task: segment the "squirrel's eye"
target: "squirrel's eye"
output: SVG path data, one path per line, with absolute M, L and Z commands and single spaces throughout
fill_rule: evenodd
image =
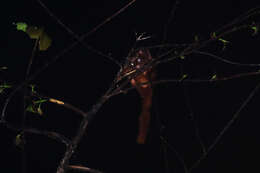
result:
M 134 63 L 132 62 L 129 64 L 132 66 L 134 66 Z

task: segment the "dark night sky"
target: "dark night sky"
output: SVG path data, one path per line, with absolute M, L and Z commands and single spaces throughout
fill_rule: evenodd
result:
M 165 127 L 161 134 L 178 152 L 182 156 L 189 168 L 201 155 L 201 150 L 195 134 L 194 122 L 190 119 L 188 106 L 184 98 L 184 86 L 181 82 L 156 85 L 152 114 L 152 125 L 148 143 L 142 146 L 135 144 L 138 114 L 141 110 L 138 93 L 134 90 L 124 95 L 119 95 L 112 98 L 102 107 L 90 125 L 84 137 L 72 158 L 71 163 L 98 169 L 108 173 L 119 172 L 165 172 L 163 167 L 165 163 L 163 149 L 167 150 L 169 172 L 184 172 L 183 168 L 175 153 L 170 148 L 160 145 L 157 116 Z M 42 73 L 32 82 L 38 86 L 39 92 L 48 96 L 66 101 L 87 111 L 108 88 L 119 68 L 112 62 L 86 49 L 83 45 L 79 44 Z M 22 32 L 16 31 L 13 22 L 25 22 L 33 25 L 44 26 L 46 31 L 53 38 L 53 43 L 48 51 L 37 53 L 36 59 L 33 65 L 32 73 L 76 40 L 40 7 L 37 1 L 18 1 L 10 0 L 6 3 L 4 20 L 3 53 L 1 57 L 0 66 L 7 66 L 9 70 L 0 73 L 0 79 L 15 84 L 23 80 L 27 63 L 34 43 Z M 145 32 L 153 37 L 143 42 L 141 46 L 152 46 L 160 43 L 163 36 L 163 26 L 167 21 L 174 1 L 168 0 L 158 1 L 138 0 L 135 4 L 85 39 L 85 43 L 115 58 L 119 61 L 123 61 L 134 42 L 135 32 L 140 33 Z M 186 87 L 193 113 L 196 118 L 203 142 L 208 147 L 232 117 L 255 86 L 259 83 L 258 76 L 251 76 L 228 81 L 209 83 L 188 83 Z M 259 143 L 259 117 L 260 111 L 259 106 L 260 96 L 257 92 L 252 100 L 241 112 L 238 118 L 209 155 L 193 172 L 258 172 Z M 195 35 L 205 39 L 212 32 L 246 11 L 259 5 L 249 1 L 228 1 L 224 0 L 212 1 L 180 1 L 176 14 L 168 28 L 167 43 L 191 43 Z M 82 1 L 44 1 L 45 5 L 66 25 L 76 34 L 81 35 L 89 31 L 106 18 L 114 13 L 130 1 L 104 1 L 100 0 Z M 157 70 L 157 79 L 180 79 L 181 66 L 190 79 L 209 79 L 215 72 L 220 78 L 240 73 L 257 71 L 257 68 L 231 66 L 206 56 L 190 55 L 183 61 L 179 60 L 166 64 L 160 65 Z M 55 172 L 65 150 L 63 145 L 45 137 L 28 134 L 26 142 L 27 172 Z M 44 116 L 28 114 L 27 119 L 27 126 L 61 133 L 68 137 L 74 136 L 80 120 L 80 116 L 61 107 L 51 104 L 44 104 L 43 108 Z M 225 38 L 231 42 L 223 52 L 218 44 L 212 44 L 202 49 L 241 63 L 259 63 L 259 35 L 252 37 L 249 30 L 232 34 Z M 0 172 L 21 172 L 21 151 L 13 144 L 16 134 L 1 126 Z M 21 98 L 21 93 L 18 93 L 10 103 L 7 113 L 7 120 L 16 126 L 20 126 L 22 109 Z M 9 91 L 0 97 L 2 103 Z M 156 49 L 150 51 L 154 56 L 158 53 Z M 248 20 L 259 22 L 259 17 Z

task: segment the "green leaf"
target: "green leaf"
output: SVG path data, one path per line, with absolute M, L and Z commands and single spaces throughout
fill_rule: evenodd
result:
M 231 42 L 229 41 L 228 41 L 222 38 L 218 38 L 218 40 L 217 37 L 216 32 L 214 32 L 211 34 L 211 38 L 216 39 L 217 39 L 217 40 L 222 42 L 223 44 L 223 49 L 221 50 L 223 50 L 227 47 L 225 46 Z
M 41 100 L 33 101 L 32 100 L 32 104 L 29 105 L 26 109 L 26 111 L 37 114 L 42 115 L 43 113 L 42 109 L 41 108 L 41 104 L 48 101 L 49 100 L 43 99 L 39 99 Z
M 1 95 L 4 91 L 4 89 L 2 88 L 0 88 L 0 93 Z
M 217 39 L 222 42 L 224 43 L 222 44 L 227 44 L 231 42 L 226 40 L 225 40 L 221 38 Z
M 44 30 L 44 28 L 42 27 L 32 26 L 28 26 L 26 23 L 22 22 L 17 22 L 19 23 L 15 23 L 17 30 L 20 30 L 26 32 L 31 39 L 38 39 L 39 41 L 39 45 L 38 47 L 40 51 L 44 51 L 48 49 L 50 46 L 52 42 L 52 40 Z
M 43 114 L 43 112 L 41 108 L 41 103 L 37 109 L 37 113 L 41 115 Z
M 197 42 L 199 42 L 199 38 L 198 35 L 195 35 L 194 37 L 194 41 Z
M 186 58 L 184 57 L 186 56 L 182 55 L 179 57 L 183 60 Z
M 14 23 L 15 26 L 16 24 L 16 29 L 19 30 L 24 31 L 22 32 L 26 32 L 26 30 L 28 26 L 26 23 L 22 22 L 17 22 L 19 23 Z
M 227 44 L 231 43 L 230 42 L 221 38 L 217 39 L 223 43 L 223 47 L 222 50 L 224 50 L 226 48 Z
M 181 79 L 178 81 L 181 81 L 185 79 L 185 77 L 186 79 L 188 75 L 187 74 L 183 74 Z
M 216 74 L 212 76 L 210 80 L 216 80 L 217 79 L 217 75 Z
M 35 103 L 33 104 L 37 104 L 42 103 L 49 101 L 46 99 L 41 99 L 33 102 Z
M 32 93 L 36 93 L 35 88 L 36 86 L 32 84 L 29 86 L 31 87 L 31 91 Z
M 43 28 L 41 27 L 32 26 L 28 26 L 26 30 L 26 32 L 29 36 L 31 39 L 40 39 L 41 36 L 43 32 Z
M 254 36 L 258 34 L 259 28 L 254 22 L 251 27 L 251 28 L 253 31 L 252 36 Z
M 44 51 L 48 49 L 50 46 L 52 42 L 52 40 L 44 31 L 40 38 L 39 45 L 39 49 L 40 51 Z
M 31 103 L 26 109 L 26 111 L 34 113 L 37 113 L 37 111 L 35 111 L 35 109 Z
M 217 32 L 213 32 L 211 35 L 211 38 L 216 39 L 217 38 L 216 33 Z
M 41 109 L 41 104 L 33 105 L 35 104 L 30 104 L 26 109 L 26 111 L 37 114 L 42 115 L 43 113 L 43 111 Z
M 52 40 L 44 30 L 43 27 L 30 26 L 26 29 L 26 33 L 30 36 L 31 39 L 39 39 L 39 49 L 40 51 L 44 51 L 48 49 L 50 46 L 52 42 Z
M 0 94 L 4 92 L 4 90 L 12 87 L 12 86 L 5 83 L 4 82 L 1 86 L 0 84 Z
M 21 138 L 22 134 L 18 134 L 15 139 L 15 143 L 17 146 L 21 143 L 22 139 L 21 140 L 22 136 Z
M 16 135 L 15 140 L 14 142 L 17 147 L 22 148 L 24 147 L 25 143 L 25 141 L 23 133 L 20 133 Z

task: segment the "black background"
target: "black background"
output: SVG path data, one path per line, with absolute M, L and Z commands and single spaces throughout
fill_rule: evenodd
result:
M 105 172 L 165 172 L 165 162 L 163 149 L 167 149 L 169 172 L 184 172 L 182 165 L 173 151 L 160 143 L 157 116 L 165 127 L 160 134 L 176 149 L 189 167 L 201 156 L 201 149 L 195 134 L 194 124 L 190 117 L 190 112 L 184 97 L 183 83 L 170 83 L 157 85 L 155 91 L 151 132 L 147 144 L 138 146 L 135 142 L 137 131 L 137 119 L 141 108 L 138 93 L 134 90 L 124 95 L 119 95 L 112 98 L 102 107 L 91 124 L 71 160 L 71 164 L 82 165 L 101 170 Z M 90 51 L 83 46 L 79 44 L 38 76 L 32 83 L 37 84 L 38 92 L 67 102 L 87 111 L 98 99 L 110 85 L 119 68 L 109 60 Z M 2 52 L 0 65 L 9 67 L 6 72 L 1 72 L 1 81 L 6 81 L 12 84 L 16 84 L 23 80 L 33 44 L 26 34 L 15 30 L 12 22 L 25 22 L 32 25 L 44 26 L 46 31 L 53 39 L 52 45 L 48 51 L 38 53 L 32 69 L 32 73 L 73 42 L 75 38 L 71 35 L 52 18 L 46 12 L 36 1 L 9 1 L 4 3 L 4 23 L 2 35 Z M 169 18 L 170 11 L 174 2 L 169 0 L 159 1 L 142 0 L 135 3 L 121 14 L 92 34 L 83 41 L 106 54 L 110 54 L 119 61 L 123 61 L 134 42 L 136 33 L 141 33 L 145 32 L 152 37 L 141 44 L 148 46 L 152 46 L 160 43 L 163 36 L 163 27 Z M 259 82 L 258 76 L 251 76 L 228 81 L 209 83 L 194 83 L 186 85 L 193 113 L 197 120 L 202 140 L 208 148 L 221 130 L 232 117 L 252 90 Z M 241 112 L 239 117 L 210 154 L 193 172 L 231 172 L 241 171 L 246 172 L 259 171 L 258 163 L 259 149 L 259 106 L 260 96 L 257 92 L 252 100 Z M 196 34 L 201 38 L 207 38 L 209 34 L 243 13 L 257 5 L 250 1 L 205 1 L 180 1 L 176 13 L 168 29 L 167 43 L 191 43 Z M 66 25 L 79 36 L 86 33 L 130 1 L 69 1 L 44 1 L 45 5 Z M 188 74 L 188 79 L 210 79 L 212 75 L 216 74 L 220 77 L 224 77 L 239 73 L 255 71 L 259 69 L 232 66 L 205 56 L 191 55 L 183 61 L 179 60 L 160 65 L 157 70 L 158 79 L 170 78 L 175 79 L 181 79 L 180 67 L 182 63 L 184 73 Z M 46 137 L 27 134 L 25 148 L 27 161 L 26 166 L 26 172 L 55 172 L 65 150 L 63 145 Z M 74 136 L 81 119 L 79 115 L 53 104 L 43 104 L 43 116 L 28 113 L 26 126 L 58 132 L 68 137 Z M 252 31 L 245 31 L 232 34 L 225 38 L 231 42 L 223 52 L 220 45 L 209 45 L 205 50 L 241 63 L 259 63 L 259 36 L 252 37 Z M 0 172 L 22 172 L 21 151 L 13 142 L 17 134 L 1 126 L 0 131 L 1 137 Z M 22 110 L 21 93 L 13 98 L 7 110 L 7 120 L 16 126 L 20 126 Z M 2 103 L 9 92 L 0 95 Z M 248 23 L 254 21 L 258 22 L 257 18 L 251 18 Z M 154 57 L 159 50 L 151 50 Z

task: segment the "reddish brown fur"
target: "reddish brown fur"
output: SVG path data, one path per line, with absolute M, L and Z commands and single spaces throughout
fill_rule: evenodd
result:
M 138 92 L 142 99 L 142 109 L 141 113 L 139 117 L 139 129 L 137 139 L 137 143 L 142 144 L 146 142 L 147 135 L 149 130 L 151 113 L 150 108 L 151 110 L 152 102 L 152 97 L 153 93 L 152 89 L 151 82 L 155 77 L 155 71 L 151 69 L 149 69 L 136 77 L 133 79 L 131 79 L 131 84 L 135 87 L 136 87 Z M 124 70 L 125 72 L 126 73 L 137 68 L 141 68 L 142 66 L 143 65 L 151 60 L 152 60 L 149 50 L 145 49 L 141 50 L 139 50 L 133 55 L 129 61 L 134 63 L 134 67 L 132 66 L 126 66 Z M 141 58 L 140 62 L 136 62 L 137 58 Z
M 141 113 L 139 117 L 139 130 L 137 138 L 137 143 L 142 144 L 144 144 L 146 140 L 149 129 L 150 123 L 151 111 L 152 101 L 152 97 L 153 93 L 151 84 L 149 83 L 147 82 L 151 82 L 152 76 L 153 78 L 154 72 L 149 71 L 151 72 L 145 72 L 134 79 L 131 80 L 131 84 L 136 87 L 138 92 L 140 95 L 142 99 L 142 109 Z M 148 84 L 143 85 L 140 83 L 148 83 Z

